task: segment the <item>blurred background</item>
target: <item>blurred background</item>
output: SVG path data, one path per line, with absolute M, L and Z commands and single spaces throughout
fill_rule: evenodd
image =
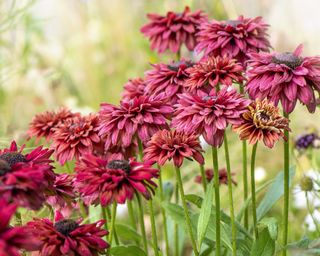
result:
M 163 14 L 170 10 L 180 12 L 187 4 L 192 10 L 201 9 L 208 13 L 210 18 L 221 19 L 234 18 L 241 14 L 248 17 L 263 16 L 265 21 L 270 25 L 270 39 L 275 51 L 292 51 L 300 42 L 305 45 L 304 55 L 320 55 L 320 23 L 319 14 L 320 2 L 316 0 L 193 0 L 184 1 L 176 0 L 67 0 L 18 0 L 0 0 L 0 133 L 1 143 L 6 145 L 14 138 L 22 142 L 29 123 L 35 114 L 47 110 L 52 110 L 62 105 L 85 113 L 98 110 L 100 102 L 107 102 L 118 104 L 123 85 L 129 78 L 142 77 L 145 70 L 149 69 L 151 63 L 166 61 L 174 57 L 170 54 L 158 55 L 150 51 L 148 41 L 138 30 L 147 21 L 146 14 L 152 12 Z M 278 143 L 274 150 L 259 148 L 257 164 L 259 167 L 257 171 L 258 183 L 274 177 L 282 167 L 282 144 Z M 292 138 L 307 130 L 320 128 L 320 110 L 311 116 L 302 106 L 291 116 Z M 234 171 L 239 182 L 236 194 L 240 198 L 241 192 L 241 146 L 235 135 L 231 135 L 231 148 Z M 305 221 L 306 213 L 293 205 L 291 220 L 301 219 L 294 224 L 299 228 L 309 226 Z M 312 171 L 312 165 L 302 157 L 295 181 L 298 182 L 303 172 Z M 291 233 L 291 239 L 299 239 L 307 229 L 302 229 L 300 233 L 296 232 Z M 281 208 L 273 210 L 280 216 Z M 190 189 L 196 189 L 194 183 L 190 183 Z

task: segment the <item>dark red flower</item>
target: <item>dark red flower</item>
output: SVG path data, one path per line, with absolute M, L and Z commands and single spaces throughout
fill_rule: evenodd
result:
M 98 130 L 99 120 L 97 114 L 91 114 L 86 116 L 77 116 L 71 119 L 66 120 L 65 122 L 55 129 L 54 135 L 52 139 L 53 140 L 52 147 L 55 151 L 55 156 L 59 162 L 62 166 L 66 162 L 73 159 L 78 159 L 82 155 L 88 153 L 92 153 L 95 145 L 100 142 L 100 138 L 98 135 Z
M 122 100 L 130 100 L 136 97 L 137 97 L 141 96 L 145 94 L 145 85 L 146 87 L 145 81 L 141 78 L 137 78 L 133 79 L 129 79 L 129 80 L 124 86 L 124 90 L 122 94 Z
M 270 44 L 267 38 L 268 37 L 267 32 L 268 25 L 263 22 L 262 17 L 250 18 L 244 18 L 243 16 L 239 16 L 237 20 L 231 20 L 221 21 L 213 20 L 209 22 L 203 22 L 200 26 L 200 32 L 197 34 L 199 43 L 197 45 L 195 49 L 197 52 L 204 51 L 204 55 L 207 56 L 212 54 L 216 56 L 227 56 L 236 59 L 243 64 L 248 58 L 248 53 L 253 52 L 266 51 L 270 48 Z
M 183 131 L 187 133 L 195 132 L 200 135 L 203 135 L 206 142 L 215 147 L 222 146 L 224 131 L 229 124 L 237 124 L 241 123 L 241 114 L 245 112 L 246 108 L 250 101 L 243 98 L 236 90 L 229 87 L 225 87 L 220 91 L 216 93 L 213 89 L 209 94 L 199 90 L 197 94 L 184 93 L 179 95 L 179 99 L 172 123 L 172 127 L 174 127 L 179 131 Z
M 145 92 L 150 95 L 157 95 L 164 92 L 164 98 L 173 104 L 175 104 L 178 99 L 177 94 L 183 92 L 183 85 L 185 81 L 188 77 L 188 73 L 185 71 L 194 64 L 190 61 L 182 60 L 178 62 L 173 62 L 168 65 L 160 63 L 161 64 L 153 64 L 153 69 L 146 72 L 145 75 L 145 81 L 146 85 Z
M 141 28 L 141 32 L 147 37 L 151 43 L 151 50 L 157 50 L 159 54 L 165 52 L 167 49 L 176 54 L 184 43 L 191 52 L 195 46 L 197 41 L 196 34 L 199 30 L 198 31 L 198 27 L 202 22 L 207 21 L 207 17 L 201 11 L 191 12 L 189 7 L 185 7 L 184 12 L 180 13 L 168 12 L 165 17 L 157 14 L 149 14 L 146 16 L 150 19 L 150 23 L 146 24 Z
M 28 154 L 22 154 L 23 145 L 19 151 L 15 142 L 12 142 L 10 148 L 4 149 L 0 151 L 0 195 L 8 201 L 12 201 L 21 206 L 36 210 L 40 209 L 45 200 L 45 194 L 52 192 L 52 187 L 55 176 L 53 172 L 53 167 L 49 164 L 53 161 L 49 159 L 53 152 L 52 150 L 44 149 L 42 147 L 38 147 Z
M 174 109 L 167 103 L 163 102 L 163 95 L 158 95 L 156 96 L 143 96 L 137 97 L 129 101 L 122 101 L 119 106 L 106 103 L 102 103 L 99 113 L 100 123 L 99 130 L 99 134 L 106 142 L 106 150 L 115 145 L 126 148 L 131 144 L 136 135 L 141 141 L 145 142 L 157 131 L 168 127 L 166 122 L 170 117 Z
M 27 132 L 30 137 L 37 137 L 36 142 L 38 142 L 41 138 L 45 138 L 48 142 L 51 139 L 54 132 L 54 129 L 64 122 L 67 119 L 72 118 L 79 115 L 79 113 L 72 113 L 69 109 L 65 108 L 61 108 L 57 111 L 46 111 L 42 113 L 35 115 L 30 124 L 29 130 Z
M 69 206 L 74 202 L 76 197 L 76 193 L 74 192 L 73 179 L 74 179 L 73 175 L 65 174 L 57 174 L 55 178 L 54 185 L 53 184 L 55 194 L 51 196 L 47 197 L 47 203 L 49 204 L 56 209 L 60 210 L 65 207 Z
M 227 169 L 223 168 L 219 170 L 219 183 L 220 185 L 223 184 L 227 185 L 228 183 Z M 209 182 L 213 179 L 214 175 L 214 173 L 212 169 L 206 169 L 205 173 L 207 181 L 208 182 Z M 202 182 L 202 177 L 199 175 L 195 177 L 195 182 L 201 184 Z M 237 185 L 237 183 L 236 181 L 232 179 L 231 182 L 235 185 Z M 231 173 L 232 176 L 236 175 L 234 174 L 236 173 Z
M 27 224 L 34 236 L 40 241 L 41 245 L 38 256 L 64 256 L 62 255 L 96 256 L 100 254 L 104 254 L 105 249 L 109 247 L 108 243 L 101 238 L 109 233 L 101 227 L 104 225 L 105 221 L 101 220 L 91 224 L 81 224 L 81 220 L 76 221 L 69 219 L 56 218 L 55 224 L 48 219 L 36 219 Z
M 16 211 L 17 205 L 13 204 L 8 204 L 5 200 L 1 198 L 0 201 L 0 256 L 20 256 L 20 250 L 23 249 L 29 251 L 38 250 L 39 244 L 26 227 L 22 226 L 14 227 L 10 226 L 10 220 Z
M 293 53 L 286 52 L 284 53 L 270 53 L 251 54 L 251 59 L 249 63 L 250 68 L 247 73 L 249 78 L 246 87 L 251 98 L 256 99 L 262 99 L 266 98 L 273 102 L 277 106 L 280 100 L 285 112 L 290 113 L 294 110 L 298 99 L 302 104 L 306 105 L 310 113 L 314 112 L 317 104 L 315 96 L 315 91 L 320 93 L 320 56 L 310 57 L 302 57 L 301 54 L 303 49 L 303 45 L 299 45 Z
M 233 59 L 229 59 L 228 57 L 221 57 L 219 56 L 215 57 L 211 56 L 204 59 L 197 64 L 192 67 L 188 68 L 187 71 L 189 74 L 189 78 L 185 80 L 184 86 L 188 91 L 192 91 L 194 92 L 200 88 L 209 91 L 216 87 L 220 85 L 224 85 L 231 86 L 233 82 L 240 83 L 245 79 L 242 74 L 243 70 L 243 67 Z
M 115 201 L 121 204 L 125 203 L 126 200 L 132 200 L 135 192 L 141 193 L 146 199 L 151 198 L 151 193 L 154 193 L 154 188 L 157 185 L 151 180 L 158 177 L 158 170 L 153 168 L 151 164 L 147 162 L 143 163 L 137 162 L 132 159 L 128 161 L 124 160 L 114 160 L 110 161 L 91 155 L 84 155 L 76 164 L 76 178 L 75 185 L 83 199 L 88 204 L 100 204 L 105 206 Z
M 164 165 L 169 160 L 173 159 L 174 165 L 178 167 L 182 165 L 184 158 L 190 159 L 193 158 L 202 165 L 204 163 L 204 159 L 201 153 L 202 151 L 199 141 L 196 135 L 192 134 L 188 134 L 183 132 L 179 132 L 175 130 L 160 130 L 152 136 L 151 140 L 149 141 L 145 150 L 144 160 L 147 161 L 156 162 L 160 165 Z

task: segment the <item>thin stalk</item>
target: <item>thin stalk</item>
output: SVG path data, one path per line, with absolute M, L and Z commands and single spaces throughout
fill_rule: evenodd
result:
M 256 210 L 256 204 L 255 185 L 255 166 L 256 152 L 258 143 L 255 143 L 252 149 L 251 164 L 251 186 L 252 204 L 252 210 L 253 224 L 255 236 L 256 239 L 258 239 L 257 219 Z
M 244 192 L 243 197 L 245 203 L 248 197 L 248 179 L 247 160 L 247 143 L 244 139 L 242 142 L 242 163 L 243 181 L 243 188 Z M 249 213 L 247 207 L 244 212 L 244 226 L 248 231 L 249 225 Z M 242 84 L 239 85 L 240 89 L 240 93 L 243 94 L 244 94 L 244 88 Z
M 145 228 L 144 219 L 144 213 L 142 204 L 140 195 L 137 193 L 136 192 L 137 203 L 138 201 L 139 218 L 141 233 L 142 236 L 144 249 L 147 254 L 148 251 L 147 240 Z
M 190 237 L 193 250 L 194 254 L 197 256 L 199 255 L 198 248 L 197 250 L 196 242 L 194 238 L 191 221 L 185 197 L 182 180 L 180 171 L 179 167 L 175 167 L 176 176 L 180 192 L 180 196 L 181 198 L 184 211 L 184 213 L 187 225 L 187 229 Z
M 109 241 L 111 245 L 112 243 L 114 234 L 115 234 L 115 223 L 116 217 L 117 203 L 118 202 L 114 201 L 112 206 L 111 221 L 110 232 L 109 237 Z M 119 243 L 118 238 L 117 240 L 115 235 L 115 240 L 117 246 Z
M 137 227 L 134 213 L 132 201 L 131 200 L 127 200 L 127 205 L 128 213 L 130 220 L 132 228 L 135 230 L 137 229 Z
M 153 206 L 153 200 L 151 199 L 148 200 L 149 206 L 150 218 L 151 226 L 151 230 L 153 243 L 153 247 L 155 256 L 159 256 L 159 252 L 157 238 L 156 227 L 154 211 Z
M 140 139 L 138 139 L 138 143 L 139 155 L 140 161 L 143 161 L 143 147 L 142 143 Z
M 104 226 L 105 230 L 109 231 L 108 230 L 108 224 L 107 220 L 108 218 L 107 219 L 106 207 L 103 207 L 101 204 L 101 211 L 102 217 L 105 221 Z M 108 235 L 106 235 L 107 240 L 108 239 Z
M 207 180 L 205 172 L 204 166 L 203 164 L 199 164 L 200 168 L 201 176 L 202 185 L 204 190 L 204 192 L 206 192 L 207 186 Z
M 288 226 L 289 206 L 289 169 L 290 163 L 289 154 L 290 150 L 289 145 L 289 131 L 285 129 L 284 134 L 284 135 L 286 139 L 284 142 L 284 200 L 283 219 L 284 217 L 283 226 L 283 239 L 282 244 L 283 248 L 286 248 L 288 240 Z M 289 114 L 285 112 L 284 111 L 283 116 L 288 119 L 289 119 Z M 282 255 L 285 256 L 287 255 L 287 251 L 288 250 L 284 249 Z
M 174 226 L 174 243 L 175 249 L 174 247 L 175 254 L 173 255 L 178 256 L 180 255 L 179 248 L 179 227 L 177 223 L 175 223 Z M 179 202 L 179 193 L 178 182 L 176 182 L 175 189 L 175 201 L 177 205 Z
M 216 220 L 216 249 L 215 254 L 216 256 L 220 256 L 221 254 L 221 249 L 220 230 L 220 204 L 219 177 L 218 155 L 217 149 L 216 147 L 212 147 L 212 153 L 213 163 L 214 175 L 215 195 L 215 200 Z
M 167 222 L 166 218 L 166 214 L 165 210 L 161 207 L 161 212 L 163 220 L 163 232 L 165 243 L 166 249 L 165 247 L 166 253 L 166 255 L 170 255 L 169 241 L 168 237 Z M 162 175 L 162 171 L 159 165 L 158 164 L 159 174 L 159 183 L 160 197 L 162 203 L 164 200 L 163 184 Z
M 226 161 L 227 173 L 229 198 L 230 210 L 231 225 L 232 235 L 232 246 L 233 250 L 232 255 L 235 256 L 236 256 L 236 234 L 237 232 L 235 222 L 234 207 L 233 200 L 232 181 L 231 168 L 229 151 L 228 146 L 228 142 L 226 133 L 225 132 L 224 137 L 225 155 Z
M 313 214 L 314 210 L 312 210 L 310 204 L 308 196 L 307 192 L 308 193 L 306 190 L 305 194 L 307 206 L 307 208 L 312 219 L 315 225 L 317 232 L 318 235 L 320 235 L 320 231 L 319 227 L 318 222 L 315 218 Z
M 180 61 L 181 55 L 181 47 L 176 54 L 176 60 L 179 61 Z

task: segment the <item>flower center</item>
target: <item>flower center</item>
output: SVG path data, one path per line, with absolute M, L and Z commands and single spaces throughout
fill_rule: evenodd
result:
M 0 155 L 0 160 L 6 161 L 10 168 L 11 167 L 15 164 L 21 162 L 27 162 L 25 156 L 20 153 L 16 152 L 7 152 Z
M 178 61 L 171 64 L 172 65 L 167 65 L 168 68 L 173 71 L 178 72 L 179 70 L 179 68 L 184 68 L 182 69 L 188 68 L 193 66 L 193 63 L 190 61 Z
M 269 115 L 265 112 L 259 112 L 257 113 L 257 117 L 260 121 L 264 122 L 267 122 L 271 119 Z
M 107 165 L 107 168 L 112 169 L 120 169 L 126 172 L 127 173 L 129 173 L 131 171 L 131 167 L 129 162 L 125 160 L 114 160 L 110 161 Z
M 228 25 L 234 27 L 234 28 L 238 26 L 236 25 L 242 24 L 242 21 L 236 20 L 228 20 L 226 21 L 226 25 Z
M 11 171 L 11 167 L 10 166 L 6 161 L 2 160 L 0 160 L 0 176 L 4 176 L 6 174 Z
M 283 64 L 291 68 L 292 69 L 294 69 L 300 65 L 302 65 L 301 64 L 303 60 L 302 58 L 295 55 L 291 53 L 287 52 L 283 53 L 279 53 L 273 56 L 272 58 L 272 62 L 278 64 Z
M 67 219 L 59 221 L 54 224 L 54 227 L 57 231 L 65 236 L 69 235 L 69 234 L 77 228 L 79 227 L 79 224 L 73 220 L 69 219 Z

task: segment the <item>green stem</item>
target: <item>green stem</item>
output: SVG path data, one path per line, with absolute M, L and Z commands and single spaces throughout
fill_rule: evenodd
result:
M 252 204 L 252 210 L 253 224 L 255 236 L 256 239 L 258 239 L 257 219 L 256 210 L 256 204 L 255 185 L 255 166 L 256 152 L 258 143 L 255 143 L 252 149 L 251 164 L 251 186 Z
M 215 254 L 216 256 L 220 256 L 221 252 L 221 248 L 220 231 L 220 204 L 219 177 L 218 155 L 217 149 L 216 147 L 212 147 L 212 153 L 213 163 L 214 175 L 215 195 L 215 200 L 216 220 L 216 250 Z
M 111 220 L 108 218 L 107 219 L 106 207 L 103 207 L 101 204 L 101 209 L 102 217 L 105 221 L 104 226 L 105 230 L 109 231 L 108 230 L 108 224 L 107 220 Z M 107 238 L 108 238 L 107 234 L 106 237 Z
M 308 198 L 308 194 L 306 193 L 308 193 L 306 190 L 305 194 L 307 206 L 307 208 L 312 219 L 315 225 L 317 232 L 318 236 L 320 235 L 320 231 L 319 227 L 318 222 L 315 218 L 313 214 L 314 210 L 312 209 L 311 208 L 310 203 Z
M 166 253 L 166 255 L 170 255 L 170 250 L 169 245 L 168 234 L 167 225 L 166 214 L 165 210 L 161 207 L 161 212 L 163 220 L 163 225 L 164 237 L 166 248 L 165 247 Z M 158 164 L 159 174 L 159 183 L 160 197 L 162 203 L 164 200 L 163 184 L 162 175 L 162 171 L 159 165 Z
M 141 198 L 139 194 L 137 193 L 136 192 L 136 196 L 138 204 L 139 214 L 139 218 L 141 233 L 142 236 L 144 249 L 147 254 L 148 251 L 147 240 L 145 228 L 144 219 L 144 213 Z
M 225 132 L 224 137 L 225 154 L 227 170 L 228 188 L 229 195 L 230 211 L 231 224 L 232 234 L 232 246 L 233 250 L 232 255 L 235 256 L 236 256 L 236 234 L 237 232 L 235 222 L 234 207 L 233 200 L 232 181 L 231 168 L 229 151 L 228 146 L 228 142 L 226 133 Z
M 201 164 L 200 165 L 201 179 L 204 191 L 205 192 L 206 192 L 207 186 L 207 180 L 205 172 L 204 166 L 205 165 Z
M 175 223 L 174 226 L 174 241 L 175 249 L 174 247 L 175 252 L 175 256 L 180 256 L 179 247 L 180 243 L 179 245 L 179 227 L 177 223 Z M 178 182 L 176 182 L 175 191 L 175 201 L 177 205 L 179 202 L 179 193 Z
M 131 200 L 127 200 L 128 215 L 129 215 L 130 220 L 132 228 L 135 230 L 137 229 L 137 227 L 134 213 L 132 201 Z
M 143 146 L 141 141 L 138 137 L 137 141 L 138 139 L 138 143 L 139 155 L 140 161 L 143 161 Z
M 22 220 L 21 213 L 18 211 L 16 211 L 15 216 L 16 225 L 18 226 L 22 226 Z
M 283 248 L 286 248 L 288 240 L 288 226 L 289 206 L 289 160 L 290 162 L 289 155 L 289 150 L 290 152 L 289 145 L 289 131 L 285 129 L 284 134 L 284 135 L 286 139 L 284 142 L 284 206 L 283 219 L 284 217 L 283 226 L 283 239 L 282 244 Z M 285 118 L 289 119 L 289 114 L 285 112 L 283 114 Z M 282 255 L 285 256 L 287 255 L 287 251 L 288 250 L 284 249 Z
M 118 202 L 114 201 L 112 206 L 111 221 L 110 231 L 109 240 L 110 244 L 112 244 L 113 238 L 113 237 L 115 234 L 115 223 L 116 217 L 117 203 Z M 118 239 L 117 239 L 115 235 L 115 241 L 117 246 L 119 243 Z
M 177 61 L 180 61 L 181 57 L 181 47 L 176 54 L 176 57 Z
M 149 206 L 150 217 L 151 227 L 152 237 L 153 243 L 153 247 L 155 256 L 159 256 L 159 252 L 157 238 L 156 227 L 154 211 L 153 206 L 153 200 L 151 199 L 148 200 Z
M 179 189 L 180 191 L 180 195 L 182 202 L 185 217 L 188 231 L 190 237 L 193 250 L 195 255 L 198 256 L 199 254 L 198 250 L 197 249 L 196 242 L 193 235 L 192 225 L 185 197 L 182 180 L 180 171 L 179 167 L 175 167 L 176 175 L 177 180 Z

